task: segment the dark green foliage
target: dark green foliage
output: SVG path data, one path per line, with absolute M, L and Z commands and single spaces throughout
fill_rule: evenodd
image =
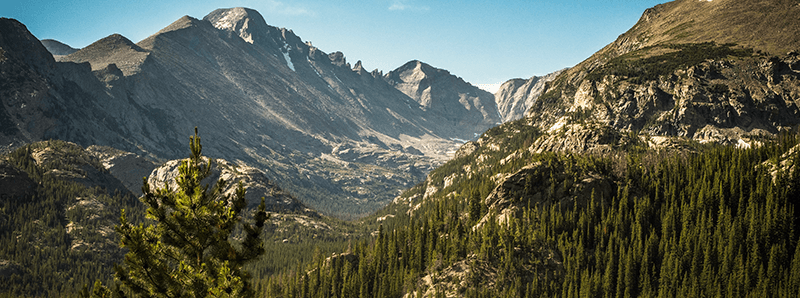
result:
M 84 150 L 75 144 L 59 141 L 50 141 L 42 143 L 36 143 L 11 152 L 5 157 L 7 161 L 28 174 L 37 187 L 31 197 L 19 198 L 9 201 L 3 200 L 0 208 L 0 267 L 8 269 L 9 274 L 0 276 L 0 297 L 41 296 L 67 297 L 79 295 L 85 285 L 87 294 L 93 293 L 93 283 L 98 280 L 107 285 L 113 280 L 114 264 L 122 262 L 126 249 L 119 248 L 117 235 L 113 231 L 114 225 L 119 223 L 120 210 L 124 209 L 128 221 L 134 224 L 144 222 L 146 206 L 129 193 L 109 195 L 106 190 L 98 188 L 87 188 L 80 184 L 62 179 L 48 173 L 60 171 L 82 171 L 74 166 L 76 161 L 87 161 L 99 170 L 104 171 L 97 159 L 87 159 L 80 153 Z M 332 228 L 319 230 L 306 227 L 294 221 L 273 220 L 265 222 L 262 234 L 264 252 L 262 256 L 245 265 L 246 270 L 251 273 L 256 281 L 267 276 L 294 269 L 298 264 L 310 261 L 316 249 L 321 255 L 346 249 L 349 242 L 360 237 L 366 228 L 358 227 L 351 223 L 327 218 L 316 218 Z M 61 159 L 49 158 L 45 164 L 37 164 L 30 154 L 37 154 L 42 150 L 51 150 L 66 158 Z M 242 229 L 235 229 L 234 235 L 242 235 Z M 243 210 L 247 214 L 253 210 Z M 282 243 L 285 238 L 290 243 Z
M 263 199 L 258 209 L 254 212 L 251 225 L 241 214 L 247 204 L 244 197 L 245 191 L 240 182 L 233 197 L 221 193 L 227 182 L 220 178 L 211 191 L 201 181 L 211 175 L 211 160 L 202 158 L 200 140 L 195 129 L 195 136 L 190 139 L 191 154 L 189 159 L 182 162 L 176 179 L 177 189 L 172 191 L 168 186 L 158 189 L 152 189 L 146 180 L 142 189 L 144 194 L 141 199 L 148 207 L 146 216 L 154 223 L 136 225 L 129 223 L 123 211 L 116 230 L 120 237 L 120 246 L 128 249 L 123 265 L 115 268 L 115 279 L 122 290 L 115 294 L 131 294 L 138 297 L 250 297 L 255 293 L 250 285 L 250 275 L 243 270 L 243 265 L 265 253 L 260 235 L 268 216 Z M 235 229 L 241 229 L 241 240 L 233 240 Z
M 723 59 L 730 56 L 737 57 L 743 57 L 752 55 L 752 49 L 735 49 L 733 44 L 726 44 L 718 45 L 713 42 L 691 44 L 679 44 L 647 47 L 615 58 L 587 75 L 586 80 L 600 80 L 607 75 L 626 77 L 636 83 L 658 79 L 661 76 L 672 74 L 676 69 L 697 65 L 706 60 Z M 644 58 L 639 57 L 647 52 L 664 49 L 672 50 L 668 53 Z
M 0 261 L 6 274 L 0 275 L 0 297 L 40 296 L 65 297 L 76 295 L 84 285 L 93 283 L 97 279 L 108 281 L 113 273 L 113 266 L 125 252 L 113 245 L 114 239 L 113 233 L 105 234 L 112 226 L 121 209 L 126 208 L 131 220 L 140 221 L 143 217 L 144 209 L 130 193 L 110 193 L 98 187 L 88 188 L 78 183 L 60 178 L 51 174 L 61 171 L 81 170 L 74 167 L 74 159 L 85 159 L 79 155 L 84 150 L 77 145 L 61 141 L 48 141 L 25 146 L 10 153 L 2 158 L 26 173 L 34 182 L 35 188 L 31 196 L 14 198 L 4 197 L 0 203 Z M 46 149 L 67 158 L 38 164 L 31 154 Z M 96 159 L 89 159 L 97 170 L 104 170 Z
M 538 297 L 542 296 L 585 297 L 651 296 L 791 297 L 800 291 L 800 251 L 796 229 L 795 207 L 800 181 L 795 173 L 770 172 L 764 161 L 775 161 L 797 143 L 797 136 L 782 136 L 777 142 L 747 150 L 716 146 L 699 146 L 700 153 L 666 154 L 643 150 L 630 152 L 624 159 L 547 153 L 521 157 L 529 163 L 541 162 L 563 171 L 563 186 L 568 187 L 570 179 L 588 172 L 609 175 L 615 161 L 627 164 L 619 175 L 620 184 L 610 197 L 591 196 L 585 205 L 540 204 L 526 208 L 522 215 L 499 223 L 492 214 L 477 228 L 472 228 L 479 217 L 476 210 L 480 204 L 473 194 L 487 192 L 475 177 L 455 182 L 451 195 L 430 198 L 414 211 L 414 215 L 388 229 L 380 228 L 375 240 L 357 243 L 346 257 L 317 258 L 306 267 L 289 274 L 274 277 L 268 281 L 267 297 L 356 297 L 398 297 L 410 292 L 442 294 L 470 297 Z M 437 280 L 436 287 L 429 292 L 419 280 L 424 276 Z M 468 266 L 470 273 L 463 277 L 449 274 L 461 265 Z M 482 172 L 488 174 L 505 171 L 498 169 Z M 800 160 L 797 152 L 789 160 Z M 504 135 L 496 130 L 493 137 Z M 488 154 L 480 150 L 473 154 Z
M 709 87 L 709 91 L 716 94 L 725 94 L 729 93 L 729 88 L 727 85 L 723 84 L 714 84 Z
M 483 144 L 500 144 L 480 147 L 474 153 L 455 159 L 431 173 L 432 180 L 413 187 L 392 205 L 359 224 L 335 223 L 344 233 L 308 229 L 289 221 L 264 223 L 267 257 L 246 265 L 259 279 L 251 288 L 256 294 L 271 297 L 398 297 L 411 292 L 470 297 L 609 296 L 684 296 L 759 297 L 792 296 L 800 291 L 800 249 L 798 245 L 796 200 L 800 195 L 800 174 L 773 169 L 772 164 L 800 164 L 800 154 L 790 149 L 798 143 L 795 135 L 784 135 L 760 147 L 746 150 L 712 145 L 692 145 L 696 153 L 655 152 L 634 141 L 622 151 L 603 156 L 555 153 L 533 154 L 526 148 L 541 134 L 522 120 L 493 129 L 482 136 Z M 68 274 L 83 272 L 84 294 L 110 295 L 117 291 L 89 285 L 103 264 L 74 262 L 74 252 L 43 246 L 39 237 L 66 247 L 70 237 L 54 228 L 51 233 L 41 227 L 59 227 L 60 219 L 46 214 L 58 214 L 58 195 L 51 202 L 13 211 L 30 213 L 39 223 L 3 231 L 4 256 L 22 256 L 14 261 L 36 272 L 4 280 L 8 295 L 68 295 L 80 291 L 75 282 L 58 283 Z M 522 197 L 508 199 L 522 210 L 502 220 L 483 200 L 497 187 L 497 174 L 514 173 L 531 164 L 547 165 L 526 177 Z M 558 194 L 567 192 L 579 179 L 590 174 L 614 178 L 614 189 L 596 192 L 571 204 L 560 204 Z M 34 163 L 27 148 L 11 155 L 15 165 L 37 179 L 49 179 L 46 171 Z M 142 229 L 136 251 L 165 246 Z M 199 266 L 186 261 L 184 276 L 208 282 Z M 167 263 L 131 253 L 133 263 L 155 268 Z M 217 280 L 230 279 L 240 289 L 246 288 L 233 270 L 217 275 Z M 219 252 L 241 251 L 243 245 L 222 244 L 225 249 L 209 250 L 208 256 L 223 256 Z M 57 261 L 36 257 L 29 261 L 20 251 L 34 251 L 68 261 Z M 67 218 L 87 217 L 86 210 L 63 212 Z M 9 235 L 28 237 L 25 247 L 4 234 L 21 229 Z M 423 200 L 422 195 L 430 186 L 441 190 Z M 203 230 L 203 224 L 216 222 L 208 217 L 190 229 Z M 223 237 L 208 232 L 210 242 L 222 243 Z M 544 198 L 531 200 L 528 196 L 543 189 Z M 163 207 L 174 201 L 161 199 L 149 201 Z M 200 185 L 183 179 L 181 184 L 196 189 Z M 424 278 L 436 281 L 432 289 L 420 280 Z M 131 237 L 127 245 L 132 251 L 138 237 Z M 215 193 L 202 187 L 191 194 Z M 445 177 L 453 177 L 447 189 L 441 182 Z M 248 235 L 246 228 L 227 235 Z M 199 161 L 197 174 L 208 164 Z M 159 219 L 158 212 L 151 210 L 149 215 Z M 146 191 L 158 195 L 164 190 Z M 167 209 L 179 210 L 177 203 Z M 5 205 L 4 213 L 15 205 Z M 67 266 L 84 266 L 82 270 Z

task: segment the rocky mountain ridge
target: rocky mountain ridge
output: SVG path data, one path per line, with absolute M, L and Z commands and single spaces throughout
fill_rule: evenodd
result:
M 685 137 L 699 141 L 748 145 L 751 139 L 772 135 L 798 125 L 798 82 L 797 51 L 799 43 L 785 39 L 800 32 L 800 23 L 788 21 L 768 24 L 757 20 L 780 16 L 800 15 L 800 7 L 793 1 L 686 1 L 680 0 L 659 5 L 646 11 L 636 25 L 613 42 L 586 60 L 564 72 L 550 84 L 527 112 L 528 121 L 542 131 L 582 134 L 576 130 L 586 130 L 585 123 L 626 133 L 631 132 L 657 136 Z M 763 32 L 764 38 L 754 40 L 752 32 Z M 560 144 L 549 144 L 540 147 L 555 148 Z M 726 19 L 729 25 L 718 24 Z M 744 29 L 732 31 L 734 27 Z
M 453 123 L 454 127 L 470 127 L 475 126 L 488 128 L 501 123 L 500 114 L 497 109 L 493 95 L 477 88 L 452 75 L 447 70 L 437 69 L 420 61 L 414 60 L 386 74 L 384 78 L 388 83 L 413 99 L 426 111 L 432 112 L 442 116 Z
M 526 80 L 520 79 L 515 79 L 509 80 L 503 83 L 495 94 L 495 99 L 497 103 L 499 112 L 502 116 L 502 122 L 514 121 L 525 117 L 526 112 L 543 93 L 547 83 L 554 79 L 565 70 L 561 70 L 542 76 L 534 76 Z
M 439 169 L 424 182 L 424 196 L 412 199 L 401 197 L 394 201 L 402 204 L 415 202 L 440 195 L 451 195 L 449 187 L 464 179 L 471 179 L 494 164 L 505 167 L 510 164 L 517 164 L 513 171 L 491 176 L 491 182 L 498 187 L 481 199 L 499 215 L 511 211 L 505 207 L 494 207 L 499 197 L 518 201 L 518 197 L 564 197 L 555 193 L 542 195 L 523 185 L 530 173 L 554 172 L 557 176 L 535 178 L 544 189 L 564 170 L 523 160 L 525 156 L 558 152 L 616 158 L 627 155 L 626 151 L 661 150 L 665 152 L 694 152 L 700 144 L 711 143 L 746 148 L 757 146 L 783 132 L 794 131 L 800 123 L 800 42 L 782 42 L 800 27 L 800 22 L 780 22 L 770 25 L 754 19 L 737 18 L 739 26 L 762 32 L 768 31 L 781 32 L 765 37 L 776 42 L 751 41 L 749 32 L 719 34 L 696 30 L 696 24 L 709 24 L 751 7 L 761 7 L 763 15 L 787 14 L 800 15 L 800 7 L 795 1 L 751 2 L 731 0 L 707 2 L 677 0 L 646 10 L 638 23 L 612 43 L 574 67 L 564 70 L 542 86 L 542 92 L 533 96 L 526 96 L 531 84 L 541 78 L 507 81 L 498 93 L 498 98 L 525 100 L 532 103 L 523 118 L 492 128 L 474 142 L 467 142 L 456 152 L 453 163 L 463 165 L 455 168 Z M 767 54 L 769 49 L 786 50 L 785 54 Z M 591 187 L 604 192 L 610 187 Z
M 269 26 L 258 12 L 243 8 L 218 9 L 201 20 L 186 16 L 136 44 L 121 35 L 112 35 L 57 60 L 18 22 L 4 18 L 2 67 L 3 129 L 0 142 L 6 149 L 48 138 L 69 140 L 85 146 L 96 145 L 110 146 L 161 162 L 182 156 L 181 144 L 186 132 L 197 125 L 208 142 L 207 155 L 244 162 L 265 171 L 266 175 L 320 210 L 346 216 L 363 215 L 382 206 L 402 189 L 419 181 L 427 171 L 447 158 L 463 140 L 469 140 L 500 121 L 490 95 L 444 71 L 426 68 L 440 74 L 435 77 L 446 83 L 433 86 L 433 106 L 427 107 L 391 85 L 379 71 L 367 72 L 360 61 L 351 67 L 341 52 L 327 54 L 296 36 L 291 30 Z

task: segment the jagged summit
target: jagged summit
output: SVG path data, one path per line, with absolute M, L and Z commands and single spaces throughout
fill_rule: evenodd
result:
M 435 112 L 460 125 L 480 125 L 488 128 L 500 122 L 500 116 L 497 110 L 493 95 L 470 84 L 446 70 L 437 68 L 418 60 L 412 60 L 385 75 L 384 80 L 419 103 L 425 110 Z
M 86 47 L 68 55 L 65 59 L 76 63 L 88 62 L 92 65 L 92 70 L 98 70 L 106 68 L 109 64 L 116 64 L 126 75 L 137 72 L 139 66 L 144 60 L 147 55 L 147 51 L 120 34 L 114 34 L 99 40 Z
M 237 8 L 219 9 L 215 10 L 204 17 L 203 20 L 210 22 L 215 28 L 232 32 L 236 34 L 247 42 L 252 44 L 261 38 L 264 39 L 272 27 L 268 26 L 261 14 L 254 10 L 248 8 L 236 7 Z
M 169 32 L 176 31 L 194 26 L 200 21 L 193 17 L 186 15 L 183 16 L 166 27 L 163 28 L 155 34 L 152 35 L 139 43 L 140 46 L 145 47 L 142 43 L 149 44 L 148 40 L 151 40 L 158 36 Z
M 435 68 L 430 65 L 418 60 L 412 60 L 385 75 L 384 78 L 391 84 L 409 96 L 413 98 L 424 107 L 429 108 L 433 103 L 429 93 L 432 81 L 450 76 L 449 72 L 445 70 Z
M 420 81 L 427 78 L 440 75 L 451 75 L 448 71 L 442 69 L 438 69 L 428 64 L 418 60 L 411 60 L 393 71 L 387 74 L 386 77 L 389 81 L 402 82 L 411 82 Z

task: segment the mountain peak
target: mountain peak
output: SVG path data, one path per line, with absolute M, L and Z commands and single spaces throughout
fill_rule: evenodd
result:
M 19 60 L 29 65 L 37 65 L 43 63 L 53 63 L 54 59 L 38 39 L 35 38 L 27 29 L 25 25 L 14 19 L 0 18 L 0 62 L 8 59 L 15 60 Z
M 404 65 L 399 68 L 405 70 L 413 69 L 413 70 L 427 74 L 431 74 L 440 70 L 424 62 L 417 60 L 412 60 L 408 62 Z
M 122 46 L 134 48 L 139 48 L 133 42 L 124 36 L 116 33 L 114 33 L 91 44 L 86 48 L 95 47 L 113 47 Z
M 225 30 L 235 33 L 247 42 L 252 44 L 259 39 L 258 35 L 268 32 L 268 26 L 261 14 L 254 10 L 248 8 L 236 7 L 237 8 L 218 9 L 208 14 L 202 19 L 210 22 L 216 29 Z
M 126 75 L 138 71 L 138 65 L 143 61 L 147 51 L 120 34 L 115 33 L 93 43 L 88 46 L 68 55 L 65 59 L 76 63 L 89 62 L 93 70 L 98 70 L 106 67 L 111 64 L 117 64 Z
M 449 72 L 445 70 L 436 68 L 428 64 L 418 60 L 411 60 L 400 67 L 386 74 L 385 78 L 389 81 L 409 83 L 410 82 L 420 82 L 425 79 L 442 75 L 449 75 Z
M 800 47 L 800 41 L 795 38 L 800 32 L 800 22 L 797 17 L 800 13 L 800 5 L 794 0 L 755 1 L 749 0 L 679 0 L 658 5 L 645 11 L 637 24 L 621 36 L 617 43 L 621 45 L 622 53 L 648 46 L 668 43 L 672 44 L 687 43 L 715 42 L 721 44 L 730 43 L 775 54 L 782 54 Z M 634 47 L 628 44 L 637 43 Z
M 418 60 L 411 60 L 402 66 L 386 74 L 384 80 L 414 100 L 427 110 L 433 110 L 460 126 L 482 126 L 491 127 L 500 121 L 495 103 L 492 94 L 479 89 L 453 75 L 449 71 L 437 68 Z

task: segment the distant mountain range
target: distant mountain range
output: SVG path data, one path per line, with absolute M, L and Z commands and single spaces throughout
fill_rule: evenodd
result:
M 399 191 L 420 181 L 428 171 L 445 160 L 464 141 L 472 139 L 503 120 L 492 95 L 447 72 L 418 61 L 412 61 L 384 75 L 379 70 L 367 71 L 360 61 L 352 66 L 341 52 L 326 53 L 299 38 L 291 30 L 269 26 L 258 12 L 244 8 L 216 9 L 201 20 L 185 16 L 137 44 L 118 34 L 111 35 L 79 50 L 54 40 L 38 41 L 19 21 L 2 19 L 0 94 L 2 98 L 0 146 L 9 148 L 44 139 L 63 139 L 85 146 L 98 145 L 110 146 L 161 161 L 185 157 L 184 140 L 196 125 L 206 141 L 206 154 L 257 166 L 289 190 L 324 212 L 342 215 L 366 214 L 380 207 L 397 195 Z
M 6 190 L 5 198 L 30 198 L 0 207 L 0 223 L 8 232 L 1 235 L 0 282 L 21 295 L 71 290 L 58 285 L 91 283 L 97 264 L 111 264 L 121 258 L 111 239 L 117 209 L 142 207 L 131 195 L 119 200 L 96 188 L 70 187 L 69 181 L 133 194 L 143 175 L 158 186 L 175 175 L 176 158 L 186 157 L 186 136 L 199 125 L 204 155 L 217 159 L 214 175 L 244 182 L 251 188 L 250 203 L 265 195 L 273 216 L 265 243 L 272 253 L 252 268 L 267 296 L 448 296 L 452 297 L 603 296 L 791 296 L 800 290 L 800 249 L 797 235 L 800 149 L 800 4 L 797 0 L 675 0 L 646 10 L 636 25 L 580 64 L 553 74 L 505 81 L 494 96 L 422 61 L 411 61 L 390 72 L 368 71 L 360 61 L 351 66 L 341 52 L 323 53 L 287 30 L 268 26 L 257 12 L 241 8 L 216 10 L 201 20 L 185 17 L 137 44 L 115 34 L 68 55 L 58 43 L 37 41 L 17 20 L 0 19 L 0 142 L 6 149 L 48 138 L 69 140 L 89 148 L 61 141 L 36 142 L 0 160 L 0 190 Z M 357 221 L 343 223 L 324 214 L 357 217 L 386 206 Z M 61 186 L 67 195 L 33 197 Z M 29 258 L 27 251 L 47 252 Z

